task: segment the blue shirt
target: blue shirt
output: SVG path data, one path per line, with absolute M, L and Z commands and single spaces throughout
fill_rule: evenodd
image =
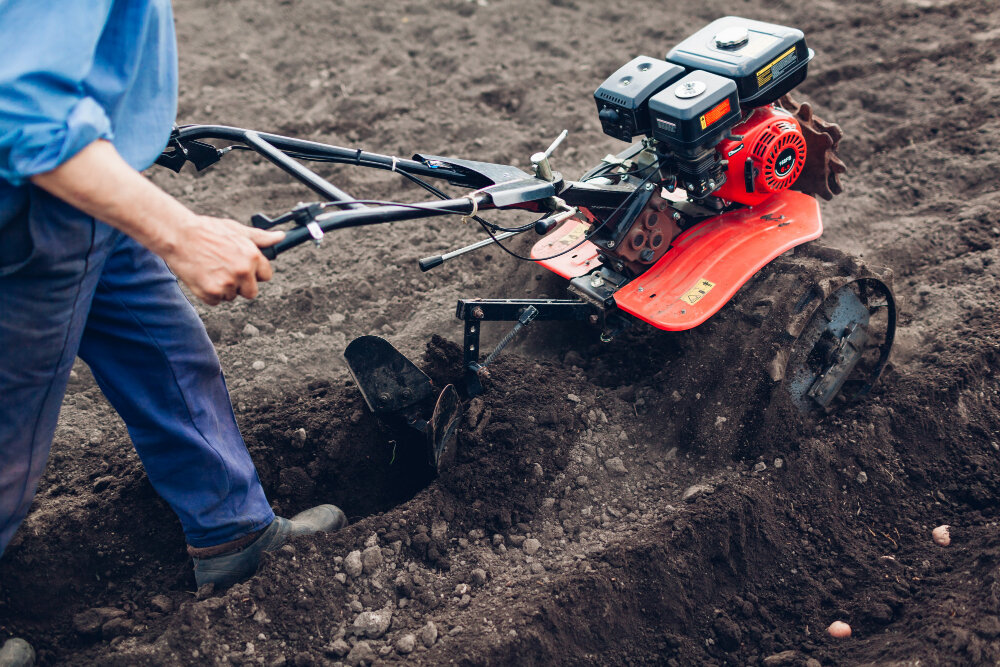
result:
M 110 139 L 126 162 L 138 170 L 148 168 L 166 145 L 176 114 L 177 94 L 177 67 L 176 44 L 170 0 L 0 0 L 0 226 L 6 204 L 17 198 L 28 177 L 54 169 L 98 138 Z

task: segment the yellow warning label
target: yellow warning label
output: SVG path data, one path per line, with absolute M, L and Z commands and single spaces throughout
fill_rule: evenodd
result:
M 696 304 L 714 288 L 715 284 L 701 277 L 696 284 L 681 297 L 681 300 L 690 305 Z
M 579 223 L 566 234 L 559 239 L 556 244 L 570 246 L 575 244 L 583 238 L 589 229 L 590 225 L 583 223 Z
M 773 78 L 773 69 L 786 58 L 794 56 L 795 52 L 795 47 L 793 46 L 766 66 L 757 72 L 756 77 L 757 77 L 758 87 L 760 87 L 770 82 Z

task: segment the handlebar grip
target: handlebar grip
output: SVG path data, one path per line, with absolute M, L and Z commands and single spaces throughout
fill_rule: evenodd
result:
M 421 271 L 425 272 L 442 264 L 444 261 L 442 255 L 427 257 L 418 260 L 418 264 Z
M 275 244 L 264 248 L 260 248 L 261 253 L 269 260 L 275 259 L 278 254 L 295 247 L 311 239 L 309 232 L 304 228 L 296 228 L 286 232 L 286 236 L 282 240 Z

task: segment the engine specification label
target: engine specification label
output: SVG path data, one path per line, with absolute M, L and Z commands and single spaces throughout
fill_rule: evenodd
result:
M 766 66 L 756 73 L 758 89 L 776 78 L 780 78 L 789 68 L 796 64 L 798 60 L 795 47 L 793 46 Z
M 698 282 L 681 297 L 682 301 L 690 305 L 696 304 L 714 288 L 715 284 L 701 277 Z

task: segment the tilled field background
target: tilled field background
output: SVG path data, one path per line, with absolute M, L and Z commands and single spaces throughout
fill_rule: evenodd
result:
M 824 422 L 804 437 L 758 432 L 736 452 L 726 430 L 678 428 L 681 414 L 708 426 L 762 408 L 759 397 L 711 364 L 714 345 L 754 336 L 725 322 L 680 337 L 636 330 L 609 347 L 573 326 L 541 325 L 497 367 L 486 394 L 469 405 L 461 427 L 459 465 L 431 484 L 399 442 L 396 456 L 366 412 L 341 360 L 343 347 L 355 336 L 377 332 L 426 365 L 436 379 L 454 378 L 458 349 L 446 342 L 462 335 L 452 310 L 458 296 L 558 295 L 558 283 L 496 251 L 463 258 L 422 275 L 414 260 L 481 237 L 455 218 L 347 231 L 278 258 L 275 278 L 258 300 L 201 309 L 229 380 L 237 415 L 276 510 L 287 515 L 321 501 L 341 504 L 354 523 L 339 534 L 302 540 L 269 559 L 256 577 L 222 595 L 197 596 L 178 523 L 150 488 L 125 432 L 82 364 L 74 372 L 49 466 L 31 514 L 0 564 L 0 633 L 27 636 L 44 664 L 444 664 L 994 664 L 1000 660 L 998 329 L 1000 210 L 1000 6 L 992 0 L 662 2 L 539 0 L 348 3 L 295 0 L 176 1 L 182 84 L 179 121 L 242 125 L 407 157 L 418 151 L 521 165 L 565 128 L 571 131 L 554 162 L 575 177 L 621 145 L 601 134 L 591 95 L 606 76 L 638 53 L 657 56 L 711 19 L 734 13 L 802 28 L 817 56 L 800 93 L 844 128 L 845 194 L 824 206 L 824 242 L 894 271 L 902 318 L 893 365 L 873 399 Z M 310 194 L 260 159 L 236 151 L 204 174 L 155 172 L 154 180 L 201 211 L 247 220 L 253 212 L 280 213 Z M 331 167 L 321 170 L 354 195 L 374 199 L 417 198 L 421 193 L 392 175 Z M 935 547 L 929 530 L 942 523 L 953 525 L 951 547 Z M 823 630 L 838 618 L 855 628 L 851 639 L 833 640 Z

